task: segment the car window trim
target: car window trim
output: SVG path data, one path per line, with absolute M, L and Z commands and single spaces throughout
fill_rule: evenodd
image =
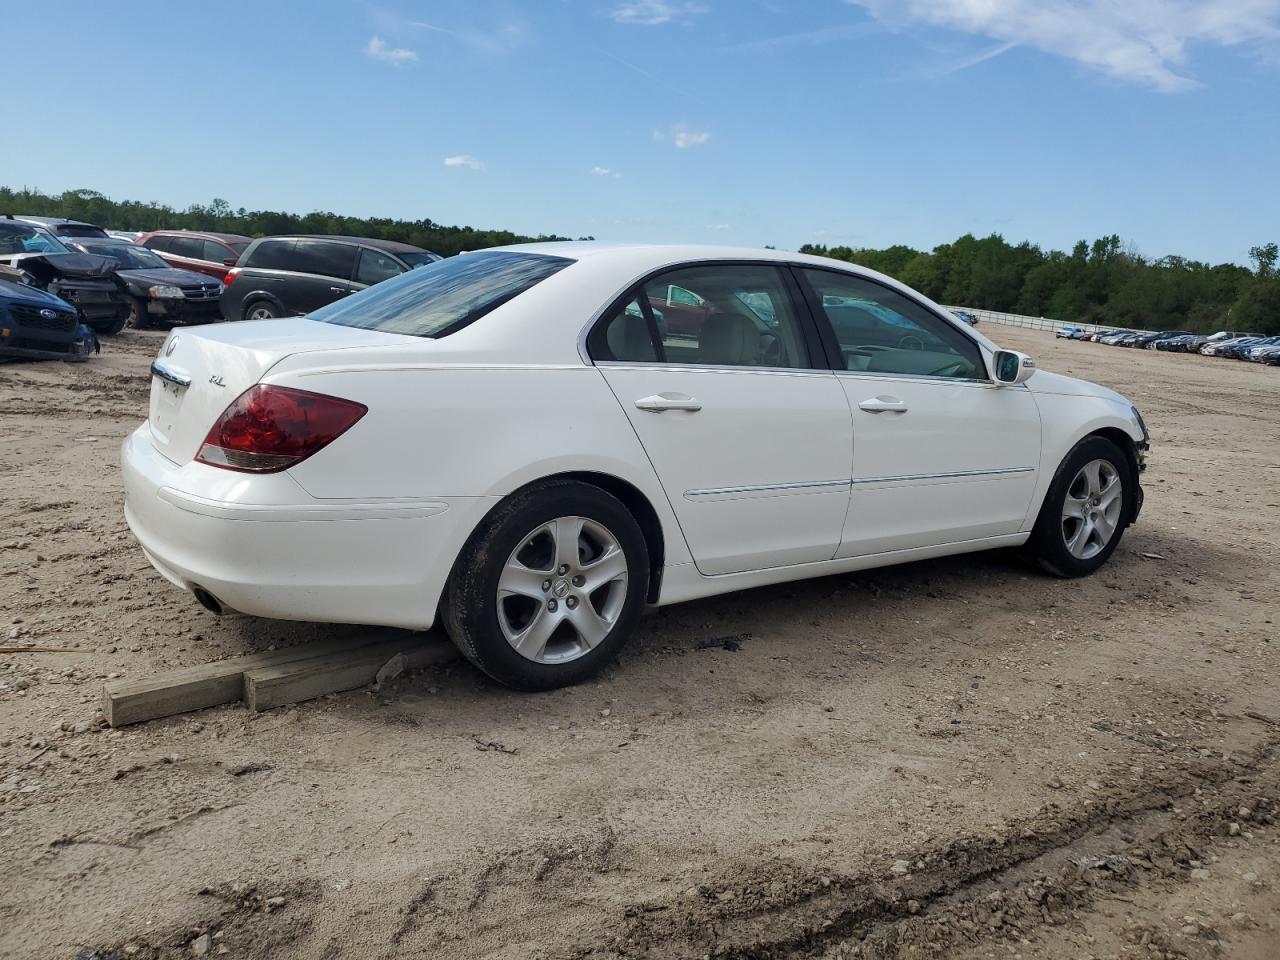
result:
M 659 275 L 677 270 L 703 266 L 762 266 L 776 270 L 783 277 L 783 288 L 801 329 L 801 338 L 809 355 L 807 364 L 799 367 L 753 367 L 713 364 L 661 363 L 663 370 L 678 366 L 687 370 L 710 369 L 764 371 L 829 371 L 833 369 L 824 349 L 815 350 L 815 346 L 821 346 L 813 318 L 807 305 L 796 297 L 797 290 L 788 281 L 790 261 L 763 258 L 711 258 L 677 261 L 652 269 L 630 283 L 587 323 L 579 337 L 579 353 L 589 365 L 608 364 L 634 366 L 634 362 L 596 359 L 592 347 L 598 347 L 603 339 L 603 328 L 630 299 L 641 298 L 641 308 L 649 322 L 651 339 L 656 338 L 657 328 L 644 287 Z M 656 355 L 665 357 L 660 338 L 655 340 Z M 826 360 L 826 366 L 817 365 L 821 360 Z
M 823 336 L 832 370 L 838 373 L 875 375 L 886 371 L 848 371 L 838 338 L 815 289 L 803 272 L 811 270 L 851 277 L 867 282 L 903 297 L 953 329 L 972 345 L 977 352 L 987 378 L 944 377 L 925 374 L 891 374 L 896 377 L 947 382 L 966 382 L 995 383 L 988 368 L 986 352 L 982 344 L 964 328 L 968 326 L 957 318 L 949 318 L 920 299 L 872 277 L 852 271 L 821 265 L 792 263 L 792 268 L 804 294 L 806 301 Z

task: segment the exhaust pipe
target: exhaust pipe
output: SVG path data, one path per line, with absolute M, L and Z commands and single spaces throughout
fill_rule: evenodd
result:
M 193 594 L 201 606 L 215 615 L 220 615 L 224 612 L 219 600 L 206 590 L 197 586 L 192 589 Z

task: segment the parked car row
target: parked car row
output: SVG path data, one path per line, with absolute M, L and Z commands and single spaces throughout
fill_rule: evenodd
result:
M 1122 330 L 1091 331 L 1078 326 L 1065 325 L 1056 332 L 1057 338 L 1090 341 L 1108 345 L 1173 352 L 1192 353 L 1258 362 L 1280 366 L 1280 336 L 1267 336 L 1223 330 L 1210 336 L 1175 330 L 1154 332 L 1150 331 Z
M 30 282 L 69 301 L 97 333 L 116 334 L 127 325 L 146 326 L 156 319 L 172 323 L 215 323 L 220 320 L 262 320 L 306 314 L 378 283 L 443 258 L 436 253 L 406 243 L 361 237 L 299 236 L 256 238 L 191 230 L 109 231 L 83 221 L 43 216 L 5 216 L 6 237 L 0 237 L 0 262 L 23 260 Z M 68 282 L 71 275 L 93 280 L 100 291 L 91 296 L 77 292 L 87 284 Z
M 305 314 L 394 276 L 442 259 L 438 254 L 406 243 L 347 236 L 300 235 L 254 238 L 235 234 L 173 230 L 143 232 L 106 230 L 93 224 L 61 218 L 5 215 L 0 222 L 0 262 L 21 270 L 27 283 L 60 297 L 97 333 L 116 334 L 127 325 L 144 328 L 157 320 L 174 323 L 258 320 Z

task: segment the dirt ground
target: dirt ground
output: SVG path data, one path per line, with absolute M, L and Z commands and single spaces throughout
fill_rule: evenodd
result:
M 1276 957 L 1280 931 L 1280 716 L 1276 596 L 1280 581 L 1280 369 L 1055 340 L 1048 334 L 993 327 L 989 333 L 1051 368 L 1123 390 L 1141 407 L 1154 435 L 1145 512 L 1101 574 L 1063 582 L 1032 573 L 1007 554 L 974 555 L 786 585 L 667 608 L 648 616 L 620 662 L 593 683 L 545 695 L 519 695 L 496 687 L 460 661 L 401 679 L 383 692 L 359 691 L 254 716 L 235 705 L 114 731 L 98 725 L 102 681 L 365 629 L 213 617 L 152 572 L 122 521 L 118 444 L 146 414 L 148 366 L 162 335 L 126 331 L 89 364 L 0 364 L 0 643 L 54 645 L 60 652 L 0 655 L 0 956 L 14 959 L 224 956 L 240 958 L 895 958 Z

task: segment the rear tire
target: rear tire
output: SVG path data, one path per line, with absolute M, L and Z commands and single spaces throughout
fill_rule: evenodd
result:
M 499 683 L 518 690 L 537 691 L 572 685 L 590 677 L 618 655 L 642 611 L 648 589 L 649 557 L 643 533 L 632 514 L 613 495 L 588 483 L 554 480 L 516 494 L 498 506 L 470 538 L 455 563 L 446 592 L 442 615 L 448 634 L 465 657 Z
M 1023 549 L 1024 556 L 1045 571 L 1059 577 L 1073 578 L 1090 575 L 1104 564 L 1117 547 L 1131 516 L 1138 483 L 1128 459 L 1115 443 L 1095 434 L 1080 441 L 1062 461 L 1048 490 L 1031 537 Z
M 86 324 L 98 334 L 102 335 L 113 336 L 119 334 L 125 327 L 128 322 L 129 316 L 128 314 L 111 321 L 102 321 Z
M 246 321 L 253 321 L 275 319 L 281 315 L 269 301 L 260 300 L 252 303 L 244 309 L 243 316 Z

